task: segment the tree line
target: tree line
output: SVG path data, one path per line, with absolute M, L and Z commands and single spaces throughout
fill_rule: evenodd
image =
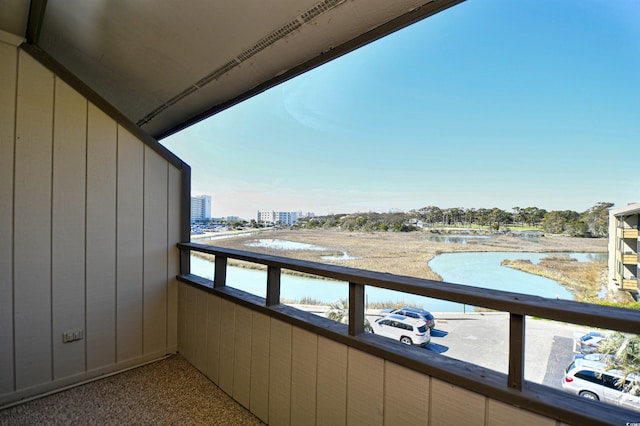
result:
M 300 219 L 296 226 L 303 228 L 337 228 L 350 231 L 384 231 L 405 232 L 414 231 L 421 227 L 483 227 L 496 231 L 506 231 L 511 227 L 530 227 L 549 234 L 562 234 L 578 237 L 606 237 L 608 233 L 608 210 L 615 204 L 608 202 L 600 202 L 582 213 L 570 210 L 558 211 L 549 211 L 535 207 L 513 207 L 510 212 L 497 208 L 440 208 L 436 206 L 429 206 L 404 212 L 395 212 L 381 213 L 373 212 L 346 214 L 338 214 Z

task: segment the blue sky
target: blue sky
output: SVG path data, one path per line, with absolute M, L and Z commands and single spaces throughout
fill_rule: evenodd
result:
M 401 210 L 405 211 L 426 206 L 506 209 L 534 206 L 551 210 L 585 210 L 603 200 L 620 206 L 640 200 L 638 151 L 640 147 L 640 1 L 634 0 L 470 0 L 324 65 L 161 141 L 192 167 L 192 193 L 213 195 L 212 212 L 215 217 L 232 215 L 254 219 L 258 210 L 312 211 L 317 214 Z

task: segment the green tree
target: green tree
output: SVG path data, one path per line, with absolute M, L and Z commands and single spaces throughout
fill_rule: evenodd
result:
M 428 223 L 432 224 L 436 223 L 443 222 L 443 215 L 442 211 L 439 207 L 433 206 L 427 206 L 429 207 L 424 207 L 418 210 L 418 214 L 419 213 L 422 220 Z
M 527 208 L 521 209 L 520 213 L 525 223 L 530 226 L 539 226 L 547 213 L 547 211 L 543 209 L 540 209 L 536 207 L 525 207 Z
M 561 234 L 563 231 L 566 223 L 566 219 L 563 216 L 559 211 L 552 211 L 546 214 L 541 224 L 542 229 L 547 233 L 556 234 Z
M 520 207 L 514 207 L 512 208 L 513 214 L 513 220 L 515 224 L 521 224 L 523 223 L 523 219 L 522 210 Z
M 579 221 L 568 222 L 565 224 L 564 231 L 567 235 L 575 237 L 585 237 L 589 236 L 589 232 L 587 224 L 585 222 L 578 220 Z
M 545 232 L 553 234 L 560 234 L 565 232 L 569 226 L 569 224 L 573 224 L 579 222 L 579 214 L 574 211 L 567 210 L 565 211 L 552 211 L 547 213 L 542 221 L 541 226 Z
M 581 214 L 581 219 L 587 224 L 589 233 L 594 237 L 604 237 L 608 236 L 608 229 L 609 209 L 615 204 L 608 202 L 600 202 Z
M 621 385 L 625 383 L 629 375 L 635 375 L 640 376 L 640 335 L 625 335 L 619 332 L 615 332 L 603 341 L 603 342 L 597 351 L 608 356 L 604 358 L 608 370 L 614 369 L 620 371 L 622 375 Z M 638 392 L 640 389 L 640 383 L 631 381 L 627 385 L 623 387 L 623 391 L 628 392 Z
M 349 303 L 348 299 L 344 298 L 343 299 L 339 299 L 329 305 L 329 309 L 326 314 L 328 318 L 334 321 L 343 323 L 348 324 Z M 364 325 L 365 331 L 370 332 L 373 330 L 371 324 L 366 317 L 364 320 Z

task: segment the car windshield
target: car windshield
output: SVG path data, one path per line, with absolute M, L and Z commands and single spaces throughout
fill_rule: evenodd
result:
M 422 325 L 424 326 L 421 326 L 418 328 L 419 332 L 423 333 L 426 332 L 426 327 L 427 329 L 426 325 Z
M 575 362 L 571 362 L 567 368 L 566 368 L 565 372 L 567 373 L 572 369 L 575 367 Z

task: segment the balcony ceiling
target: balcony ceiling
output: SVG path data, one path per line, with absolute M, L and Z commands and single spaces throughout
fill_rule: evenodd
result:
M 230 1 L 180 0 L 4 0 L 0 5 L 0 30 L 22 36 L 46 52 L 153 137 L 160 139 L 284 81 L 378 38 L 462 1 L 456 0 L 237 0 Z

